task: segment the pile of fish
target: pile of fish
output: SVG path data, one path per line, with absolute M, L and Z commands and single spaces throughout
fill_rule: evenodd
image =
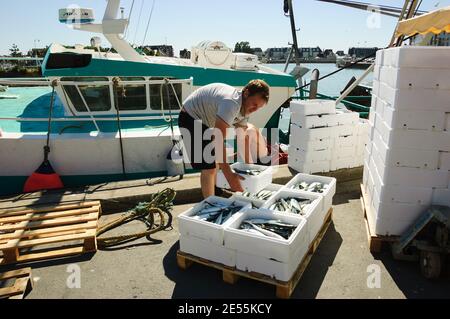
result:
M 242 193 L 242 197 L 243 196 L 260 200 L 266 200 L 270 197 L 276 192 L 274 191 L 266 190 L 262 190 L 255 194 L 248 192 L 246 192 Z
M 328 185 L 329 184 L 326 184 L 318 182 L 313 182 L 309 184 L 308 183 L 303 181 L 304 182 L 297 183 L 290 187 L 293 189 L 307 191 L 311 192 L 322 193 L 327 189 Z
M 255 176 L 259 175 L 263 170 L 257 169 L 239 169 L 235 168 L 233 169 L 235 173 L 244 175 Z
M 304 198 L 294 198 L 289 197 L 285 198 L 281 198 L 279 199 L 269 207 L 269 209 L 274 210 L 285 212 L 289 211 L 293 213 L 301 215 L 305 215 L 306 211 L 305 210 L 308 205 L 312 202 L 312 200 Z
M 244 207 L 239 205 L 234 202 L 230 204 L 214 202 L 215 203 L 205 202 L 203 207 L 199 210 L 193 218 L 214 223 L 220 225 L 224 224 L 232 215 L 236 213 Z
M 285 239 L 287 240 L 294 231 L 297 226 L 290 224 L 286 223 L 280 220 L 264 219 L 260 218 L 250 219 L 245 220 L 241 223 L 240 228 L 252 233 L 261 234 L 266 235 L 264 236 L 280 239 Z

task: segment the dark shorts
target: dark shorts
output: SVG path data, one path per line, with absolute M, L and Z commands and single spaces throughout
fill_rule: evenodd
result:
M 193 169 L 200 170 L 208 169 L 212 169 L 216 167 L 216 163 L 214 158 L 204 158 L 204 151 L 207 145 L 211 144 L 212 140 L 203 138 L 205 131 L 209 129 L 207 126 L 198 121 L 193 118 L 185 111 L 181 111 L 179 114 L 178 123 L 183 140 L 183 143 L 185 147 L 186 154 Z M 197 134 L 201 132 L 201 136 L 197 136 L 193 135 L 196 130 Z M 214 155 L 214 151 L 211 151 L 212 155 Z M 195 126 L 197 128 L 195 131 Z

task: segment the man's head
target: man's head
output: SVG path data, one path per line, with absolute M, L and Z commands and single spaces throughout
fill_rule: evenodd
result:
M 242 106 L 244 114 L 248 115 L 256 111 L 262 107 L 268 102 L 269 98 L 269 87 L 265 81 L 261 80 L 252 80 L 243 88 L 242 93 Z

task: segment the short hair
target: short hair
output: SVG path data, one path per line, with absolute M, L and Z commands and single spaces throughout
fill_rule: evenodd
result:
M 267 103 L 269 99 L 269 88 L 268 84 L 264 81 L 259 79 L 254 79 L 256 80 L 251 80 L 243 89 L 243 91 L 248 91 L 248 96 L 251 96 L 259 94 Z

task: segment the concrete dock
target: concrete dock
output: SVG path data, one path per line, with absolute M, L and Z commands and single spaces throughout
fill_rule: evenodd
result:
M 94 186 L 85 189 L 5 198 L 0 199 L 0 208 L 24 206 L 39 203 L 45 204 L 54 201 L 67 202 L 86 199 L 101 199 L 104 213 L 100 220 L 101 225 L 129 207 L 133 207 L 135 202 L 147 198 L 149 194 L 170 186 L 178 191 L 173 212 L 174 220 L 173 229 L 156 233 L 150 240 L 144 238 L 121 247 L 98 251 L 94 254 L 49 261 L 0 267 L 0 272 L 27 266 L 32 266 L 34 288 L 26 298 L 241 298 L 275 298 L 274 286 L 242 278 L 234 285 L 224 284 L 220 271 L 196 264 L 184 271 L 178 268 L 176 262 L 176 252 L 178 248 L 178 228 L 176 216 L 184 211 L 200 199 L 200 193 L 198 176 L 185 176 L 182 181 L 170 181 L 150 186 L 148 181 L 133 181 Z M 333 203 L 333 221 L 291 298 L 450 298 L 450 275 L 448 269 L 440 281 L 428 281 L 421 276 L 418 263 L 395 261 L 388 250 L 373 256 L 369 251 L 359 191 L 360 170 L 339 173 L 337 191 Z M 110 235 L 135 232 L 145 229 L 141 222 L 132 222 L 112 231 Z M 275 182 L 284 183 L 292 177 L 287 167 L 281 167 L 274 177 Z M 79 289 L 72 279 L 78 274 Z M 379 272 L 379 280 L 372 277 Z

